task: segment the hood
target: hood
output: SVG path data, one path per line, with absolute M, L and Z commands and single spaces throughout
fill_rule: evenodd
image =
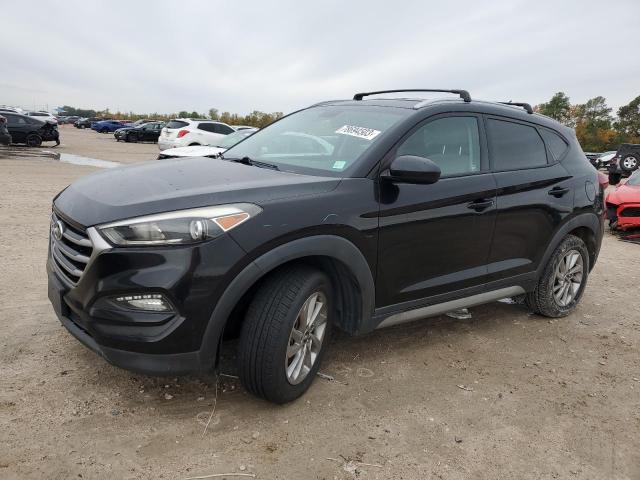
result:
M 226 149 L 218 147 L 210 146 L 189 146 L 185 147 L 178 147 L 165 150 L 161 153 L 164 155 L 169 155 L 173 156 L 182 157 L 210 156 L 217 155 L 225 151 Z
M 243 202 L 262 204 L 278 199 L 322 193 L 334 189 L 340 182 L 339 178 L 302 175 L 251 166 L 218 159 L 196 157 L 194 158 L 147 162 L 120 168 L 111 169 L 82 178 L 69 186 L 55 198 L 54 205 L 57 210 L 71 219 L 87 227 L 108 222 L 139 216 L 176 210 L 230 203 Z
M 606 201 L 607 203 L 611 203 L 616 205 L 620 205 L 624 203 L 640 203 L 640 186 L 635 186 L 624 184 L 618 186 L 614 191 L 608 194 Z

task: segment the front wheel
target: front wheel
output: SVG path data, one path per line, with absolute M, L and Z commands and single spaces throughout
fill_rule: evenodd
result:
M 329 279 L 322 272 L 307 266 L 284 267 L 267 278 L 257 292 L 248 309 L 242 329 L 239 347 L 239 370 L 242 383 L 253 394 L 279 404 L 289 402 L 299 397 L 309 388 L 318 370 L 329 339 L 332 316 L 332 289 Z
M 564 317 L 573 311 L 580 300 L 586 286 L 589 270 L 589 255 L 585 244 L 582 239 L 573 235 L 568 235 L 555 250 L 548 262 L 542 274 L 534 291 L 527 293 L 526 302 L 528 306 L 534 313 L 553 318 Z

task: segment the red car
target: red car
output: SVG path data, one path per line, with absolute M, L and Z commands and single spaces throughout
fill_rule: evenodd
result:
M 617 186 L 615 190 L 607 195 L 606 200 L 607 214 L 611 228 L 624 230 L 636 227 L 640 228 L 640 169 L 632 174 L 626 182 Z

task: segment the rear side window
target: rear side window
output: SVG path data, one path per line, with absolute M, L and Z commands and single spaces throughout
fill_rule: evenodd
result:
M 213 133 L 219 133 L 215 130 L 216 125 L 212 123 L 200 123 L 197 128 L 201 130 Z
M 547 146 L 551 152 L 553 156 L 556 161 L 560 159 L 568 149 L 568 146 L 564 139 L 554 132 L 544 129 L 539 130 Z
M 188 126 L 188 123 L 183 121 L 176 120 L 172 120 L 167 123 L 166 128 L 171 129 L 175 129 L 182 128 Z
M 489 141 L 493 163 L 493 169 L 497 171 L 525 169 L 547 165 L 546 149 L 542 139 L 534 127 L 501 120 L 489 119 L 488 123 L 489 127 L 488 131 Z

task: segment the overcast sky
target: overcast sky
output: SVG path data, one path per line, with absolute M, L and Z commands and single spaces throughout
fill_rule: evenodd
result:
M 30 107 L 48 104 L 50 108 L 65 104 L 79 107 L 144 112 L 206 111 L 211 107 L 238 113 L 254 110 L 288 112 L 320 100 L 351 97 L 355 91 L 398 88 L 465 88 L 476 98 L 540 103 L 559 90 L 567 93 L 575 104 L 601 94 L 614 109 L 640 95 L 640 0 L 523 1 L 314 1 L 149 1 L 91 0 L 51 2 L 0 0 L 0 103 Z

